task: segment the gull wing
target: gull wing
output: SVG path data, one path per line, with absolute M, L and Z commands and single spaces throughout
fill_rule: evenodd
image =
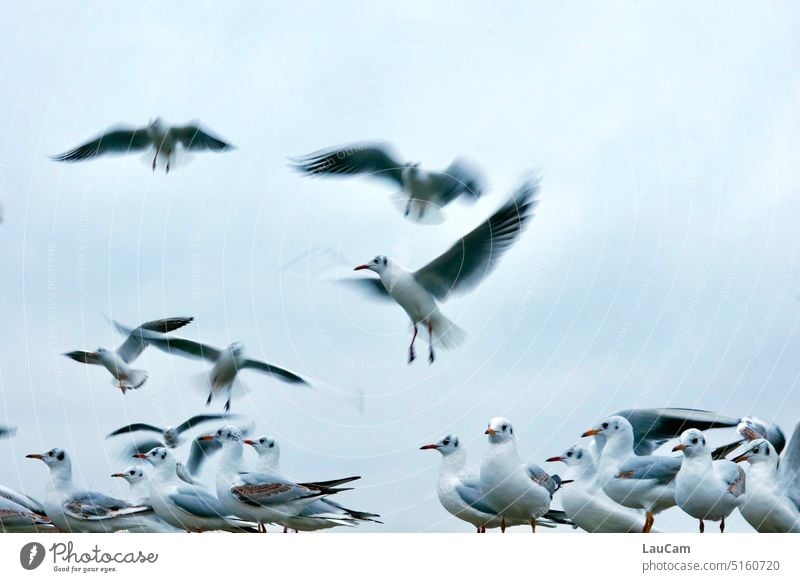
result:
M 795 427 L 786 449 L 781 459 L 778 470 L 778 478 L 780 482 L 786 489 L 787 493 L 799 508 L 800 506 L 800 421 Z
M 151 509 L 149 508 L 132 506 L 125 501 L 114 498 L 97 492 L 87 491 L 75 492 L 61 505 L 65 513 L 77 519 L 98 519 L 115 517 L 123 513 L 137 513 Z
M 516 242 L 537 203 L 536 199 L 539 189 L 539 180 L 526 180 L 515 192 L 492 216 L 454 244 L 448 251 L 414 273 L 415 280 L 437 298 L 443 300 L 453 292 L 463 293 L 476 287 L 494 267 L 502 254 Z
M 75 162 L 94 158 L 107 154 L 119 154 L 142 150 L 152 145 L 146 128 L 135 129 L 124 127 L 110 130 L 91 140 L 67 152 L 51 157 L 54 161 Z
M 714 467 L 718 470 L 724 481 L 728 486 L 728 492 L 735 497 L 739 497 L 745 494 L 745 470 L 739 465 L 730 461 L 724 460 L 714 462 Z
M 250 359 L 245 359 L 241 366 L 241 370 L 247 368 L 257 370 L 271 375 L 284 382 L 292 384 L 300 384 L 309 385 L 306 380 L 290 371 L 261 361 Z
M 168 499 L 179 508 L 192 515 L 203 518 L 226 518 L 227 514 L 223 506 L 217 497 L 197 487 L 185 486 L 180 486 L 168 495 Z
M 668 483 L 673 480 L 679 471 L 682 461 L 682 456 L 676 456 L 670 457 L 649 455 L 651 456 L 635 456 L 625 462 L 620 466 L 619 471 L 615 477 L 620 479 L 655 480 L 661 483 Z
M 134 423 L 119 428 L 108 434 L 106 438 L 108 438 L 122 434 L 130 433 L 140 431 L 149 431 L 163 434 L 164 429 L 145 423 Z
M 184 421 L 184 422 L 177 426 L 175 430 L 179 433 L 181 433 L 190 428 L 192 428 L 202 423 L 214 420 L 219 420 L 225 418 L 234 418 L 236 416 L 219 414 L 199 414 L 201 415 L 196 415 Z
M 403 188 L 402 171 L 405 164 L 399 161 L 394 157 L 394 153 L 388 145 L 379 143 L 367 144 L 352 144 L 319 151 L 291 160 L 294 169 L 300 172 L 314 176 L 325 175 L 346 175 L 367 174 L 389 180 L 399 187 Z
M 378 299 L 387 301 L 391 301 L 390 295 L 379 278 L 343 278 L 338 281 L 356 290 L 363 295 L 371 299 Z
M 486 502 L 481 492 L 479 484 L 462 481 L 462 482 L 456 485 L 454 489 L 462 501 L 477 511 L 481 512 L 490 516 L 497 515 L 496 511 Z
M 186 150 L 197 151 L 207 150 L 219 152 L 235 149 L 233 145 L 205 131 L 198 124 L 190 124 L 190 125 L 179 127 L 174 127 L 169 130 L 184 147 Z
M 526 470 L 530 478 L 535 482 L 549 491 L 551 498 L 560 486 L 560 478 L 557 476 L 551 476 L 547 471 L 535 464 L 530 464 L 526 466 Z
M 705 430 L 713 428 L 734 427 L 738 425 L 740 419 L 723 415 L 708 411 L 686 408 L 644 408 L 642 409 L 629 409 L 620 411 L 615 414 L 625 418 L 632 424 L 634 435 L 634 450 L 637 455 L 649 455 L 666 442 L 674 438 L 679 437 L 682 432 L 690 428 Z
M 171 332 L 185 326 L 193 321 L 194 317 L 173 317 L 150 321 L 143 324 L 129 333 L 126 339 L 117 350 L 117 354 L 127 363 L 132 363 L 143 352 L 147 345 L 147 343 L 143 335 L 144 332 L 153 332 L 162 334 Z M 123 326 L 117 326 L 118 329 Z
M 64 354 L 65 356 L 82 363 L 96 365 L 102 365 L 102 363 L 98 357 L 92 352 L 84 351 L 80 350 L 76 350 Z
M 222 350 L 187 338 L 174 337 L 145 330 L 140 330 L 140 337 L 149 345 L 153 346 L 160 350 L 168 353 L 196 359 L 202 359 L 210 361 L 217 361 Z M 128 329 L 123 326 L 115 322 L 118 329 L 123 330 Z
M 457 158 L 444 170 L 433 175 L 432 181 L 437 192 L 437 200 L 441 205 L 445 205 L 462 195 L 468 195 L 467 200 L 477 200 L 483 193 L 485 179 L 480 171 L 465 159 Z

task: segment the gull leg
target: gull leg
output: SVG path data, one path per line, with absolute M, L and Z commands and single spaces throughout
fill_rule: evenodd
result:
M 477 526 L 477 530 L 476 533 L 481 533 L 481 527 L 479 526 Z
M 209 394 L 207 399 L 206 402 L 206 406 L 209 406 L 211 403 L 213 399 L 213 389 Z
M 531 518 L 530 524 L 532 529 L 532 533 L 536 533 L 536 522 L 535 518 Z
M 157 157 L 158 157 L 160 150 L 157 146 L 156 151 L 152 164 L 152 171 L 154 172 L 156 168 Z
M 170 170 L 170 158 L 168 155 L 165 170 L 165 174 L 168 174 Z
M 724 516 L 721 520 L 720 525 L 720 533 L 724 533 L 725 527 L 725 519 Z
M 650 533 L 651 530 L 654 523 L 654 514 L 650 511 L 646 511 L 646 518 L 642 533 Z
M 125 395 L 126 393 L 126 388 L 123 382 L 123 381 L 120 380 L 119 383 L 119 389 L 120 389 L 122 394 Z
M 699 531 L 700 533 L 704 533 L 705 527 L 704 522 L 701 518 L 699 521 Z
M 414 324 L 414 328 L 411 343 L 409 347 L 409 351 L 408 364 L 411 364 L 415 359 L 414 343 L 418 332 L 418 328 L 416 324 Z
M 283 533 L 288 533 L 288 528 L 285 526 L 283 530 Z
M 480 531 L 480 533 L 486 533 L 486 526 L 484 525 L 482 525 Z
M 432 323 L 429 319 L 427 326 L 428 327 L 429 339 L 429 363 L 433 363 L 435 359 L 433 347 L 433 340 Z
M 502 517 L 501 520 L 501 533 L 505 533 L 506 527 L 506 522 L 504 517 Z

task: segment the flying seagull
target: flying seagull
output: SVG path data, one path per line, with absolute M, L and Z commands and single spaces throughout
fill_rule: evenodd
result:
M 144 340 L 144 334 L 148 332 L 157 332 L 168 333 L 184 326 L 193 321 L 193 317 L 174 317 L 147 322 L 132 330 L 127 330 L 123 333 L 128 336 L 115 352 L 101 347 L 92 352 L 78 350 L 66 353 L 65 356 L 82 363 L 104 366 L 112 375 L 117 380 L 113 383 L 119 387 L 123 394 L 129 389 L 136 389 L 142 386 L 147 379 L 147 371 L 140 369 L 134 369 L 128 366 L 144 351 L 147 344 Z
M 346 176 L 364 174 L 380 178 L 400 188 L 394 198 L 406 217 L 417 222 L 436 223 L 442 220 L 440 209 L 459 197 L 474 201 L 482 195 L 484 179 L 480 172 L 463 158 L 456 158 L 445 170 L 423 170 L 418 163 L 400 161 L 391 146 L 381 143 L 363 143 L 335 147 L 292 159 L 294 170 L 313 176 Z
M 152 168 L 154 172 L 159 158 L 165 161 L 165 172 L 169 172 L 171 162 L 179 148 L 189 151 L 210 151 L 219 152 L 231 150 L 235 147 L 206 131 L 196 122 L 183 126 L 168 126 L 159 118 L 155 118 L 148 126 L 140 128 L 121 126 L 109 129 L 91 140 L 71 150 L 51 158 L 56 161 L 69 162 L 78 162 L 110 154 L 124 154 L 134 152 L 143 152 L 149 149 L 153 152 Z
M 465 333 L 441 313 L 437 301 L 444 301 L 452 294 L 464 293 L 475 288 L 496 265 L 500 257 L 518 238 L 537 203 L 536 198 L 539 188 L 539 180 L 527 180 L 521 184 L 510 198 L 484 222 L 453 244 L 450 249 L 417 271 L 410 271 L 384 255 L 378 255 L 369 263 L 358 266 L 354 270 L 371 270 L 379 275 L 379 279 L 345 280 L 355 282 L 376 296 L 392 299 L 402 307 L 411 319 L 413 327 L 413 336 L 409 348 L 408 363 L 415 359 L 414 344 L 420 323 L 427 328 L 429 337 L 429 363 L 435 360 L 433 344 L 438 342 L 445 348 L 455 347 L 462 339 Z
M 160 438 L 154 438 L 138 441 L 127 451 L 126 456 L 130 456 L 136 453 L 143 453 L 157 447 L 162 446 L 174 449 L 185 441 L 183 433 L 205 422 L 226 418 L 221 414 L 203 414 L 193 416 L 175 427 L 169 426 L 163 428 L 147 423 L 134 423 L 119 428 L 110 433 L 106 438 L 127 434 L 131 434 L 139 432 L 150 432 L 158 434 Z
M 160 333 L 143 332 L 142 337 L 147 343 L 165 352 L 190 358 L 201 359 L 213 362 L 213 366 L 209 373 L 210 391 L 205 405 L 211 405 L 215 392 L 224 390 L 228 393 L 224 409 L 226 413 L 230 410 L 232 391 L 238 372 L 244 369 L 253 369 L 269 375 L 276 379 L 289 384 L 309 385 L 307 381 L 292 372 L 274 365 L 246 357 L 242 343 L 235 342 L 224 348 L 217 348 L 186 338 L 170 337 Z M 117 329 L 124 333 L 128 331 L 126 327 L 119 323 L 115 322 Z

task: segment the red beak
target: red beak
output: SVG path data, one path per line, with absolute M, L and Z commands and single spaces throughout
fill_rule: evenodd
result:
M 34 459 L 38 459 L 40 460 L 44 459 L 44 455 L 40 454 L 29 454 L 25 456 L 27 457 L 26 458 Z
M 133 455 L 133 458 L 144 459 L 148 458 L 146 457 L 148 456 L 144 453 L 137 453 Z
M 680 451 L 684 451 L 687 447 L 687 446 L 683 444 L 679 444 L 675 446 L 674 446 L 672 450 L 674 452 Z
M 115 473 L 110 475 L 112 476 L 110 477 L 114 477 L 123 478 L 125 475 L 122 473 Z
M 369 269 L 369 265 L 364 264 L 362 265 L 356 266 L 354 269 L 354 271 Z
M 438 445 L 434 444 L 428 444 L 421 447 L 420 446 L 420 450 L 425 450 L 438 449 Z
M 213 440 L 217 437 L 216 436 L 212 434 L 208 435 L 204 435 L 197 438 L 198 441 L 209 441 Z
M 546 458 L 546 462 L 559 462 L 564 461 L 564 458 L 561 456 L 554 456 L 547 459 Z
M 252 446 L 256 444 L 255 441 L 248 439 L 243 440 L 244 444 L 250 445 Z
M 594 436 L 600 433 L 601 431 L 597 429 L 589 429 L 580 436 L 585 437 Z

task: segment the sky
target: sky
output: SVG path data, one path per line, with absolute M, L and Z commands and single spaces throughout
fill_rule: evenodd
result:
M 249 391 L 233 401 L 233 412 L 250 416 L 256 429 L 280 440 L 284 472 L 304 480 L 363 475 L 356 490 L 340 496 L 347 506 L 383 514 L 384 525 L 361 526 L 358 531 L 472 531 L 441 508 L 434 495 L 439 455 L 418 448 L 448 433 L 458 434 L 476 465 L 484 452 L 486 421 L 502 414 L 514 423 L 521 455 L 540 462 L 579 441 L 581 433 L 620 408 L 681 405 L 774 420 L 788 432 L 800 418 L 800 266 L 800 166 L 795 162 L 799 129 L 800 7 L 791 3 L 661 2 L 506 3 L 458 2 L 355 3 L 341 0 L 285 3 L 28 2 L 0 4 L 0 200 L 3 216 L 0 234 L 0 423 L 18 426 L 17 436 L 0 442 L 0 483 L 41 497 L 47 481 L 46 467 L 23 456 L 58 446 L 72 454 L 78 483 L 122 497 L 126 490 L 108 475 L 129 465 L 107 433 L 131 421 L 173 425 L 206 409 L 197 378 L 208 366 L 149 349 L 137 363 L 151 374 L 143 388 L 122 396 L 103 369 L 69 361 L 62 352 L 120 344 L 105 315 L 131 325 L 166 316 L 191 315 L 197 319 L 179 333 L 218 346 L 241 340 L 249 355 L 295 370 L 327 388 L 302 391 L 251 372 L 241 376 Z M 442 310 L 470 335 L 460 348 L 405 365 L 410 323 L 399 307 L 371 302 L 334 281 L 377 254 L 387 254 L 410 268 L 421 267 L 490 214 L 524 177 L 536 172 L 542 176 L 541 202 L 528 230 L 475 292 L 443 303 Z M 286 160 L 334 144 L 388 140 L 407 159 L 442 168 L 458 155 L 474 160 L 488 176 L 487 194 L 475 205 L 453 203 L 439 227 L 406 222 L 390 202 L 391 188 L 369 179 L 309 180 L 291 171 Z M 115 124 L 143 125 L 156 116 L 177 124 L 197 120 L 238 148 L 229 154 L 202 154 L 165 176 L 134 155 L 68 165 L 48 160 Z M 694 531 L 694 521 L 673 508 L 655 521 L 663 530 Z M 729 531 L 750 531 L 741 516 L 733 516 Z M 200 477 L 213 485 L 213 466 Z

